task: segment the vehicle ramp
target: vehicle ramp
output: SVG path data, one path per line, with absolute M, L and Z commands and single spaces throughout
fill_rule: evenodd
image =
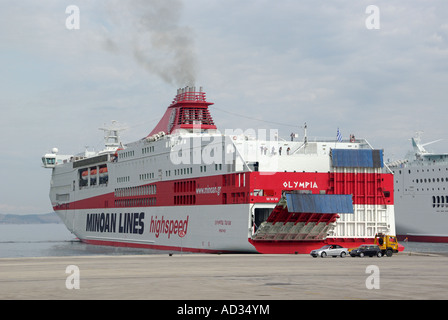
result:
M 328 233 L 333 230 L 340 213 L 353 213 L 352 195 L 307 194 L 292 192 L 284 192 L 282 197 L 267 219 L 261 224 L 252 237 L 252 240 L 282 240 L 286 241 L 315 240 L 322 240 L 326 239 Z

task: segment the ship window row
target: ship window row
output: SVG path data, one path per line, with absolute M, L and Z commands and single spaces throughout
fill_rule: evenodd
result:
M 175 169 L 174 172 L 175 176 L 180 175 L 188 174 L 192 174 L 193 172 L 193 168 L 191 167 L 187 167 L 189 168 L 183 168 Z M 200 172 L 203 173 L 207 172 L 207 166 L 205 165 L 201 165 L 200 168 Z M 215 171 L 222 170 L 222 164 L 215 164 Z M 167 172 L 166 175 L 168 176 Z
M 248 201 L 249 193 L 243 192 L 234 192 L 236 193 L 231 193 L 230 198 L 230 203 L 235 203 L 233 204 L 240 203 L 245 203 Z
M 194 192 L 196 189 L 196 181 L 192 180 L 190 181 L 185 181 L 175 182 L 174 185 L 174 192 Z
M 147 198 L 131 199 L 115 200 L 115 207 L 132 207 L 151 206 L 155 206 L 156 204 L 156 198 L 154 197 L 151 197 Z
M 154 148 L 156 147 L 152 146 L 147 146 L 149 147 L 142 148 L 142 154 L 147 154 L 153 152 L 154 152 Z
M 178 196 L 174 196 L 174 205 L 192 205 L 196 204 L 196 195 L 182 195 Z
M 130 150 L 132 151 L 127 151 L 118 153 L 118 157 L 121 159 L 127 158 L 129 157 L 133 157 L 134 155 L 134 150 Z
M 432 204 L 433 208 L 438 207 L 448 207 L 448 195 L 446 196 L 432 196 Z
M 422 172 L 422 173 L 426 172 L 430 172 L 430 169 L 416 169 L 416 171 L 417 173 Z M 408 173 L 411 174 L 412 170 L 408 169 Z M 402 174 L 402 170 L 399 170 L 399 174 Z M 432 172 L 435 172 L 435 170 L 436 169 L 432 168 Z M 439 173 L 441 170 L 442 172 L 441 168 L 438 168 Z M 448 167 L 444 169 L 446 170 L 444 171 L 448 171 Z
M 427 189 L 423 188 L 419 189 L 420 188 L 416 188 L 416 191 L 430 191 L 433 190 L 431 191 L 436 191 L 435 188 L 431 188 L 432 189 L 430 190 L 431 189 L 429 188 L 425 188 Z M 444 186 L 442 189 L 442 191 L 445 191 L 446 190 Z M 441 191 L 441 188 L 437 188 L 437 191 Z M 405 189 L 405 191 L 410 191 L 412 190 Z M 399 192 L 400 190 L 398 189 L 397 191 Z
M 146 185 L 144 186 L 131 187 L 123 188 L 119 188 L 115 189 L 115 197 L 123 197 L 136 196 L 149 195 L 153 195 L 157 193 L 157 186 L 155 185 Z
M 422 188 L 420 189 L 418 188 L 415 190 L 420 191 L 430 191 L 430 188 Z M 444 187 L 441 188 L 439 187 L 438 186 L 437 191 L 444 190 L 446 190 L 446 188 Z M 436 190 L 435 188 L 431 188 L 432 191 L 435 191 Z M 406 188 L 405 191 L 408 191 Z
M 139 179 L 142 180 L 154 179 L 155 177 L 155 173 L 145 173 L 143 174 L 139 174 Z
M 415 179 L 415 182 L 418 183 L 423 183 L 440 182 L 448 182 L 448 176 L 447 178 L 443 178 L 443 177 L 441 178 L 433 178 Z M 411 181 L 414 182 L 414 180 Z
M 193 168 L 191 167 L 187 168 L 185 168 L 175 169 L 174 172 L 177 177 L 177 175 L 192 174 L 193 170 Z
M 425 172 L 425 169 L 421 169 L 421 172 Z M 430 169 L 426 169 L 426 172 L 430 172 Z M 435 172 L 435 170 L 436 169 L 432 168 L 432 172 Z M 441 168 L 438 168 L 438 171 L 441 171 Z M 448 171 L 448 167 L 444 169 L 446 170 L 447 171 Z M 418 172 L 419 172 L 420 169 L 415 170 Z M 411 173 L 411 170 L 409 170 L 409 173 Z
M 125 176 L 123 177 L 117 177 L 117 183 L 122 183 L 131 181 L 130 180 L 130 176 Z

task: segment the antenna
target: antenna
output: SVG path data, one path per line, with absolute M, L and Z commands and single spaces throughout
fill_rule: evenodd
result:
M 111 125 L 107 126 L 105 123 L 104 127 L 98 129 L 104 131 L 104 137 L 106 149 L 114 149 L 114 150 L 119 147 L 120 147 L 121 143 L 119 135 L 120 131 L 124 131 L 128 128 L 121 126 L 121 128 L 118 124 L 118 121 L 115 120 L 111 120 Z
M 304 126 L 304 142 L 306 145 L 307 141 L 307 125 L 305 121 Z

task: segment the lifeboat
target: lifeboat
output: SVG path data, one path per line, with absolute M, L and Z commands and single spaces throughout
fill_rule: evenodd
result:
M 108 176 L 108 171 L 107 167 L 103 167 L 105 168 L 100 168 L 99 172 L 100 176 L 100 178 L 104 178 Z
M 82 178 L 83 180 L 87 180 L 89 175 L 89 174 L 88 170 L 86 170 L 82 172 Z

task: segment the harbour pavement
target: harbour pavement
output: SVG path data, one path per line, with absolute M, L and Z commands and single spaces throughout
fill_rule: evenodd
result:
M 47 257 L 41 258 L 0 258 L 0 299 L 5 300 L 49 299 L 64 300 L 69 299 L 100 300 L 135 299 L 160 300 L 252 300 L 310 300 L 338 299 L 347 300 L 398 299 L 410 300 L 419 299 L 448 299 L 448 257 L 443 255 L 419 254 L 411 254 L 402 252 L 391 257 L 337 258 L 313 258 L 308 255 L 248 255 L 244 254 L 232 255 L 185 254 L 161 255 Z M 178 312 L 188 312 L 187 308 Z

